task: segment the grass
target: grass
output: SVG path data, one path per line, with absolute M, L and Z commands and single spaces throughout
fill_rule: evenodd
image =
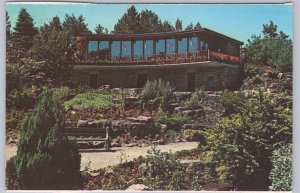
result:
M 113 107 L 114 105 L 112 97 L 110 94 L 101 92 L 93 91 L 87 91 L 87 92 L 79 94 L 78 94 L 72 99 L 64 103 L 65 109 L 86 109 L 90 108 L 99 109 L 105 109 Z

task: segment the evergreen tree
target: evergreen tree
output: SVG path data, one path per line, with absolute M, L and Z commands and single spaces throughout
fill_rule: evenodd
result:
M 137 11 L 135 7 L 136 6 L 131 6 L 123 16 L 119 19 L 117 23 L 114 27 L 114 29 L 113 33 L 116 34 L 127 34 L 140 33 L 140 22 L 139 24 L 140 19 L 140 15 Z
M 46 90 L 42 95 L 35 109 L 24 119 L 20 132 L 20 139 L 16 156 L 12 157 L 7 163 L 6 170 L 6 184 L 8 189 L 29 189 L 34 190 L 38 189 L 42 190 L 47 189 L 77 189 L 81 182 L 80 165 L 80 155 L 75 143 L 69 140 L 63 135 L 62 131 L 64 127 L 63 112 L 63 108 L 56 97 L 50 91 Z
M 56 16 L 48 23 L 50 24 L 44 24 L 40 29 L 41 33 L 42 32 L 46 30 L 49 30 L 56 29 L 60 31 L 64 30 L 63 29 L 62 25 L 60 21 L 60 18 L 57 16 Z
M 73 14 L 71 15 L 66 14 L 65 17 L 65 19 L 62 25 L 63 25 L 63 29 L 69 33 L 71 37 L 74 37 L 78 35 L 87 34 L 91 34 L 91 32 L 88 28 L 84 18 L 81 14 L 78 18 Z
M 140 20 L 139 24 L 140 28 L 140 33 L 149 33 L 160 32 L 161 28 L 162 28 L 162 24 L 160 19 L 159 18 L 157 14 L 150 10 L 145 9 L 147 10 L 142 10 L 140 14 Z
M 176 21 L 175 26 L 175 30 L 178 31 L 182 31 L 182 20 L 179 20 L 179 17 Z
M 162 25 L 162 27 L 160 31 L 163 32 L 171 32 L 175 30 L 174 26 L 169 22 L 168 21 L 164 21 Z
M 184 29 L 187 30 L 193 30 L 194 28 L 193 24 L 191 23 Z
M 103 27 L 101 24 L 98 24 L 95 29 L 96 34 L 108 34 L 108 29 Z
M 10 43 L 11 35 L 11 24 L 9 16 L 7 10 L 6 12 L 6 37 L 7 47 Z
M 202 29 L 202 27 L 200 23 L 198 21 L 194 27 L 194 29 Z
M 18 19 L 14 28 L 14 32 L 12 42 L 14 47 L 28 49 L 26 50 L 30 49 L 33 43 L 32 44 L 33 37 L 37 34 L 37 30 L 34 26 L 34 23 L 32 18 L 28 12 L 27 13 L 26 9 L 22 8 L 19 13 Z
M 282 32 L 277 33 L 277 26 L 271 20 L 270 23 L 263 25 L 263 36 L 252 36 L 251 40 L 248 40 L 248 44 L 246 45 L 247 51 L 247 57 L 252 59 L 257 60 L 265 64 L 275 68 L 278 70 L 283 72 L 288 71 L 292 71 L 293 58 L 292 60 L 293 47 L 291 39 L 289 39 L 287 35 Z

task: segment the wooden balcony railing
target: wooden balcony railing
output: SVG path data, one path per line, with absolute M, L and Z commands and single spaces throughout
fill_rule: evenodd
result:
M 76 61 L 77 63 L 92 64 L 106 65 L 113 64 L 131 64 L 157 65 L 169 64 L 186 63 L 200 62 L 209 61 L 221 61 L 229 63 L 239 63 L 239 57 L 233 56 L 226 54 L 218 52 L 207 50 L 202 50 L 200 51 L 196 51 L 176 53 L 165 53 L 150 55 L 143 55 L 125 56 L 116 56 L 110 57 L 110 55 L 88 55 L 87 60 L 81 59 Z

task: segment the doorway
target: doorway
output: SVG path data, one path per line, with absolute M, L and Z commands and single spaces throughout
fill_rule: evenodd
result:
M 147 74 L 137 74 L 137 87 L 140 88 L 144 87 L 147 81 Z
M 98 86 L 98 78 L 97 74 L 90 74 L 89 77 L 89 87 L 92 88 L 96 89 Z
M 190 92 L 194 92 L 195 90 L 195 72 L 188 72 L 187 75 L 187 90 Z

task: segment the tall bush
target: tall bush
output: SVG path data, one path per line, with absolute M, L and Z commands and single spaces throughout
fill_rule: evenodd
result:
M 64 128 L 63 111 L 62 107 L 50 91 L 46 90 L 42 95 L 34 110 L 24 120 L 20 130 L 20 139 L 16 156 L 12 157 L 7 163 L 6 172 L 6 184 L 8 189 L 76 189 L 80 184 L 81 179 L 80 170 L 80 155 L 75 143 L 69 140 L 63 135 L 62 130 Z
M 141 92 L 140 97 L 141 101 L 146 104 L 151 100 L 156 100 L 158 101 L 158 105 L 160 105 L 163 111 L 166 111 L 168 108 L 168 103 L 173 99 L 173 95 L 174 87 L 171 86 L 169 82 L 166 82 L 160 79 L 159 80 L 149 81 L 148 80 L 146 84 L 143 88 Z

